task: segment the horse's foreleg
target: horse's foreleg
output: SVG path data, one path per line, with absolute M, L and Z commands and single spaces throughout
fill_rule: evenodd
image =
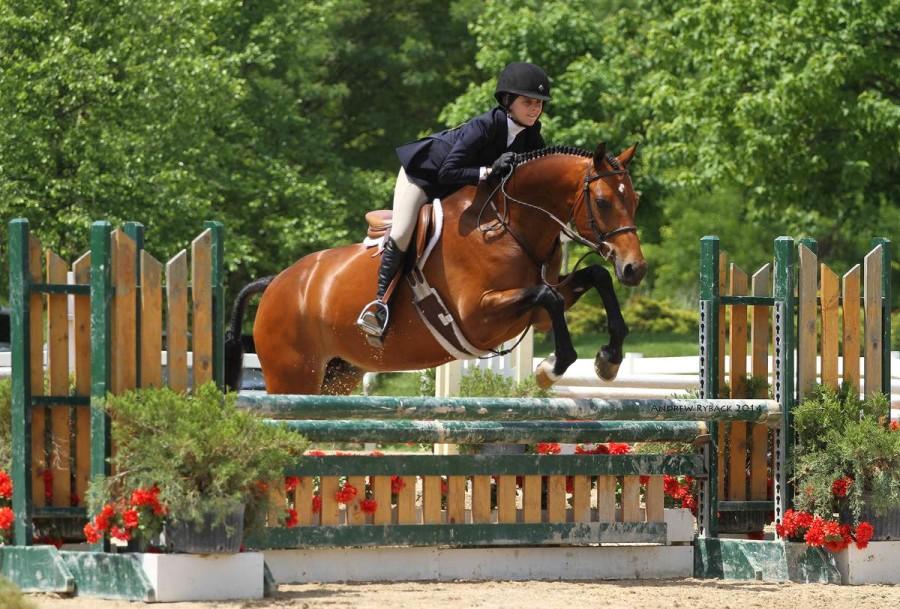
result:
M 615 379 L 623 358 L 623 342 L 628 333 L 628 328 L 622 315 L 621 308 L 613 286 L 612 278 L 608 270 L 599 264 L 595 264 L 575 272 L 571 279 L 560 291 L 566 299 L 566 309 L 570 308 L 591 286 L 598 291 L 607 314 L 607 324 L 610 342 L 599 350 L 595 358 L 595 371 L 602 380 L 610 381 Z
M 539 364 L 535 372 L 537 383 L 542 388 L 548 388 L 561 377 L 571 364 L 575 362 L 577 357 L 564 315 L 565 307 L 565 298 L 556 290 L 544 284 L 527 288 L 495 292 L 486 296 L 482 303 L 489 315 L 499 321 L 504 312 L 508 318 L 510 312 L 514 316 L 522 316 L 537 307 L 544 309 L 550 317 L 555 342 L 554 353 Z

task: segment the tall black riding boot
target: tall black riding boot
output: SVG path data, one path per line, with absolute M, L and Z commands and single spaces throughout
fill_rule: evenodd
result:
M 357 325 L 368 335 L 380 339 L 386 331 L 389 319 L 389 310 L 387 305 L 384 301 L 384 297 L 389 285 L 402 266 L 405 259 L 406 252 L 400 248 L 392 238 L 388 237 L 383 250 L 378 273 L 378 286 L 375 300 L 365 306 L 357 321 Z

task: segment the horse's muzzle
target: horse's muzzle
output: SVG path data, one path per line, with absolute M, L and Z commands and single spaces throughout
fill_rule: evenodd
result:
M 647 268 L 647 262 L 642 259 L 638 261 L 630 261 L 616 264 L 616 271 L 619 281 L 625 285 L 630 286 L 635 286 L 639 284 L 645 276 Z

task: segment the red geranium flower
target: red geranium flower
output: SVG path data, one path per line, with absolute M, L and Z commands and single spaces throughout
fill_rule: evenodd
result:
M 110 526 L 110 521 L 115 515 L 115 508 L 110 504 L 105 504 L 100 513 L 95 516 L 94 523 L 97 530 L 101 532 L 106 531 Z
M 377 509 L 377 501 L 372 498 L 367 498 L 360 502 L 360 507 L 363 512 L 373 514 Z
M 0 530 L 8 530 L 12 527 L 14 520 L 14 513 L 10 507 L 0 507 Z
M 631 452 L 631 447 L 629 443 L 624 443 L 608 442 L 609 454 L 617 455 L 620 454 L 627 454 Z
M 665 494 L 676 499 L 680 488 L 680 485 L 676 477 L 666 474 L 665 474 L 663 478 L 663 489 Z
M 535 451 L 539 454 L 559 454 L 561 450 L 559 443 L 538 443 Z
M 868 544 L 874 533 L 874 528 L 869 522 L 860 522 L 856 529 L 855 533 L 856 545 L 858 549 L 864 549 Z
M 900 431 L 900 421 L 892 421 L 890 424 L 890 430 L 893 431 Z
M 138 527 L 139 523 L 139 515 L 136 509 L 129 509 L 122 512 L 122 518 L 124 526 L 128 529 L 133 529 Z
M 298 476 L 285 476 L 285 492 L 287 493 L 293 491 L 299 485 L 300 479 Z
M 305 453 L 306 456 L 322 457 L 327 456 L 325 452 L 321 450 L 310 450 Z
M 9 475 L 6 471 L 0 470 L 0 498 L 8 499 L 12 499 L 12 495 L 13 489 L 12 481 Z
M 840 477 L 842 478 L 835 479 L 832 484 L 832 494 L 836 497 L 842 498 L 847 496 L 848 489 L 852 485 L 853 479 L 849 477 Z
M 291 528 L 297 526 L 299 522 L 298 514 L 296 510 L 288 507 L 287 512 L 287 517 L 285 523 L 285 527 Z
M 825 542 L 825 523 L 822 518 L 816 516 L 813 518 L 804 538 L 807 544 L 813 547 L 822 547 Z
M 84 526 L 83 531 L 85 535 L 87 543 L 92 544 L 99 542 L 101 538 L 101 535 L 91 523 L 89 523 Z
M 405 483 L 401 477 L 396 475 L 391 476 L 391 494 L 397 494 L 405 487 Z
M 356 496 L 358 491 L 354 486 L 348 483 L 346 483 L 336 492 L 335 496 L 338 503 L 346 504 L 353 500 Z
M 321 496 L 317 494 L 312 497 L 312 513 L 320 513 L 322 508 L 322 501 Z
M 697 505 L 695 497 L 689 494 L 682 498 L 682 508 L 689 509 L 695 517 L 697 513 Z
M 129 541 L 131 538 L 131 534 L 126 529 L 122 529 L 115 525 L 110 528 L 110 536 L 121 541 Z

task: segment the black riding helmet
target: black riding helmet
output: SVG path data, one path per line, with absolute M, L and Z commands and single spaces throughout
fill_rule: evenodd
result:
M 549 80 L 544 70 L 533 64 L 525 62 L 514 62 L 507 65 L 499 75 L 495 92 L 495 97 L 500 104 L 505 107 L 504 100 L 505 94 L 510 94 L 514 96 L 522 95 L 544 101 L 550 101 L 550 85 Z

